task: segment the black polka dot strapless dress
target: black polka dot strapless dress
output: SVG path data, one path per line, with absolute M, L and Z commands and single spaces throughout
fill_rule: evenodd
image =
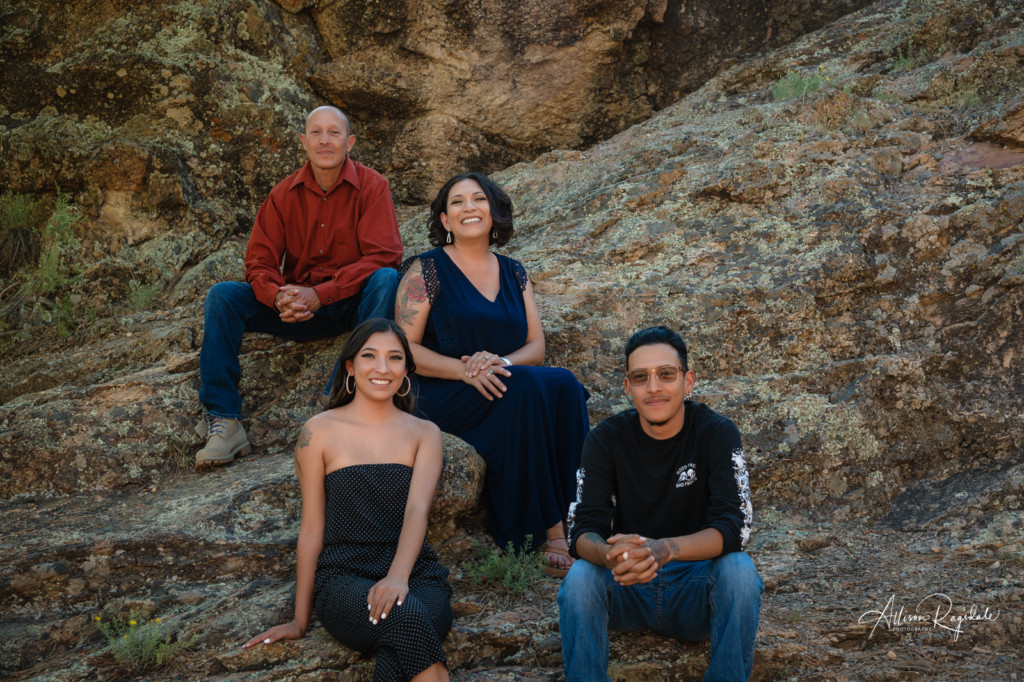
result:
M 448 570 L 438 562 L 436 554 L 427 544 L 423 544 L 409 579 L 409 594 L 401 606 L 394 606 L 386 618 L 373 625 L 368 618 L 367 597 L 371 587 L 386 576 L 394 556 L 402 527 L 413 468 L 393 463 L 349 466 L 334 471 L 325 476 L 326 516 L 323 548 L 318 559 L 314 596 L 316 614 L 323 625 L 340 643 L 365 654 L 377 653 L 374 681 L 408 680 L 437 662 L 447 663 L 442 644 L 453 622 L 450 601 L 452 590 L 447 580 Z

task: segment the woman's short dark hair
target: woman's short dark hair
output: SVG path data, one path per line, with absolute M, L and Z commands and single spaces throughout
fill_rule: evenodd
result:
M 428 222 L 429 241 L 435 246 L 441 246 L 447 243 L 447 232 L 441 221 L 441 214 L 447 212 L 447 200 L 452 187 L 459 182 L 470 179 L 478 183 L 486 196 L 488 201 L 492 222 L 491 245 L 504 246 L 513 236 L 513 206 L 511 198 L 495 183 L 484 174 L 473 172 L 457 174 L 444 184 L 431 204 Z
M 411 387 L 412 375 L 415 370 L 415 365 L 405 332 L 396 322 L 383 318 L 371 318 L 361 324 L 350 334 L 342 348 L 340 356 L 340 370 L 334 381 L 327 409 L 331 409 L 345 405 L 354 399 L 356 387 L 354 381 L 349 381 L 345 363 L 354 358 L 373 334 L 383 332 L 396 334 L 405 355 L 406 374 L 409 378 L 408 382 L 403 380 L 398 392 L 403 392 L 404 387 L 411 389 L 401 396 L 396 393 L 393 397 L 394 406 L 408 413 L 413 413 L 415 401 Z
M 687 352 L 686 344 L 680 334 L 664 326 L 660 325 L 643 329 L 633 334 L 628 340 L 625 347 L 625 356 L 627 369 L 629 356 L 638 348 L 644 346 L 664 343 L 673 347 L 679 356 L 683 371 L 688 371 Z

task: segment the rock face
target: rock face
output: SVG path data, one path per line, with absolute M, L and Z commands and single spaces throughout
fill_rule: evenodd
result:
M 1024 150 L 1020 94 L 1024 89 L 1024 25 L 1015 2 L 881 2 L 771 52 L 736 63 L 650 119 L 586 150 L 554 151 L 495 175 L 516 201 L 517 235 L 506 250 L 530 272 L 547 332 L 549 363 L 571 368 L 590 390 L 593 423 L 621 408 L 622 347 L 638 327 L 665 322 L 682 330 L 691 346 L 699 398 L 736 421 L 745 436 L 756 512 L 752 554 L 767 584 L 755 666 L 757 679 L 879 679 L 901 675 L 1008 680 L 1022 668 L 1024 449 Z M 181 97 L 201 126 L 186 145 L 154 120 L 152 101 L 127 117 L 92 95 L 68 115 L 55 104 L 59 86 L 103 90 L 58 68 L 29 67 L 29 57 L 116 75 L 117 54 L 152 54 L 188 72 L 209 60 L 210 86 L 229 100 L 268 81 L 231 75 L 241 46 L 263 46 L 266 70 L 295 58 L 324 5 L 214 3 L 132 6 L 153 23 L 151 39 L 95 29 L 87 13 L 60 20 L 26 5 L 5 5 L 3 55 L 21 75 L 4 68 L 0 178 L 14 189 L 43 191 L 58 158 L 86 221 L 78 226 L 79 279 L 54 296 L 69 301 L 78 323 L 62 336 L 27 316 L 5 319 L 0 414 L 0 672 L 16 679 L 113 678 L 117 666 L 90 619 L 104 609 L 137 607 L 165 619 L 176 632 L 200 631 L 196 648 L 155 676 L 236 679 L 369 679 L 372 664 L 337 646 L 317 627 L 302 640 L 239 653 L 241 641 L 290 614 L 298 502 L 289 448 L 337 351 L 334 341 L 300 344 L 253 336 L 242 345 L 244 414 L 256 451 L 230 467 L 201 476 L 191 472 L 202 295 L 211 281 L 239 276 L 242 239 L 223 221 L 253 210 L 275 176 L 295 164 L 293 152 L 272 152 L 309 102 L 284 105 L 275 88 L 242 109 L 269 126 L 255 139 L 241 123 L 228 148 L 268 178 L 259 189 L 211 146 L 213 111 Z M 554 580 L 539 581 L 519 606 L 506 606 L 468 578 L 474 539 L 487 543 L 476 510 L 482 463 L 463 445 L 449 438 L 442 488 L 430 527 L 455 586 L 456 625 L 446 646 L 455 679 L 560 678 Z M 698 679 L 706 666 L 707 646 L 679 644 L 647 633 L 612 638 L 617 679 Z M 911 631 L 878 616 L 886 608 L 917 613 L 943 604 L 949 598 L 949 617 Z M 164 294 L 145 310 L 131 310 L 125 280 L 152 272 Z M 425 209 L 399 209 L 408 251 L 422 250 Z M 189 57 L 159 41 L 206 27 L 227 37 L 187 42 Z M 17 79 L 32 80 L 50 111 L 20 117 L 31 93 L 15 93 Z M 46 146 L 46 135 L 76 130 L 77 142 Z M 12 309 L 16 280 L 2 281 L 3 309 Z M 299 95 L 314 97 L 294 72 L 281 66 Z M 188 174 L 174 171 L 170 149 L 180 149 Z M 185 196 L 162 213 L 145 202 Z M 95 60 L 61 45 L 91 45 Z M 970 613 L 957 633 L 945 628 Z
M 52 196 L 56 189 L 72 197 L 85 220 L 77 235 L 84 248 L 76 255 L 89 266 L 75 314 L 104 318 L 132 310 L 130 281 L 154 293 L 164 308 L 193 299 L 213 281 L 238 277 L 237 263 L 224 261 L 220 249 L 248 236 L 256 209 L 274 184 L 297 167 L 303 158 L 298 139 L 305 113 L 317 101 L 304 77 L 317 63 L 322 51 L 315 28 L 308 17 L 282 13 L 274 3 L 239 0 L 171 3 L 110 1 L 64 5 L 58 11 L 35 2 L 5 1 L 0 9 L 4 28 L 0 52 L 0 186 L 10 190 Z M 26 321 L 15 313 L 4 312 L 15 327 Z
M 396 193 L 409 200 L 429 201 L 438 187 L 454 173 L 467 168 L 490 172 L 554 148 L 576 148 L 591 144 L 643 119 L 696 88 L 730 60 L 784 43 L 865 4 L 864 0 L 783 2 L 744 0 L 724 6 L 719 2 L 670 0 L 556 0 L 552 2 L 493 0 L 471 2 L 354 0 L 317 3 L 313 13 L 329 56 L 311 78 L 316 89 L 360 119 L 365 134 L 361 152 L 396 183 Z

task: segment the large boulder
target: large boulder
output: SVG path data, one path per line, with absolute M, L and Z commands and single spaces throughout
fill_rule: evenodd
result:
M 740 1 L 728 4 L 674 0 L 556 0 L 552 2 L 494 0 L 471 2 L 355 0 L 354 2 L 318 2 L 313 13 L 329 57 L 313 72 L 313 85 L 360 121 L 360 152 L 395 180 L 397 194 L 409 201 L 426 201 L 449 176 L 466 168 L 493 171 L 554 148 L 578 148 L 606 138 L 692 91 L 730 61 L 789 41 L 867 3 L 863 0 L 783 2 Z

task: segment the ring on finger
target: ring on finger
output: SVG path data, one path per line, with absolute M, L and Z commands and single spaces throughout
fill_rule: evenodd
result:
M 493 375 L 494 373 L 492 369 L 489 369 L 487 373 L 490 375 Z

